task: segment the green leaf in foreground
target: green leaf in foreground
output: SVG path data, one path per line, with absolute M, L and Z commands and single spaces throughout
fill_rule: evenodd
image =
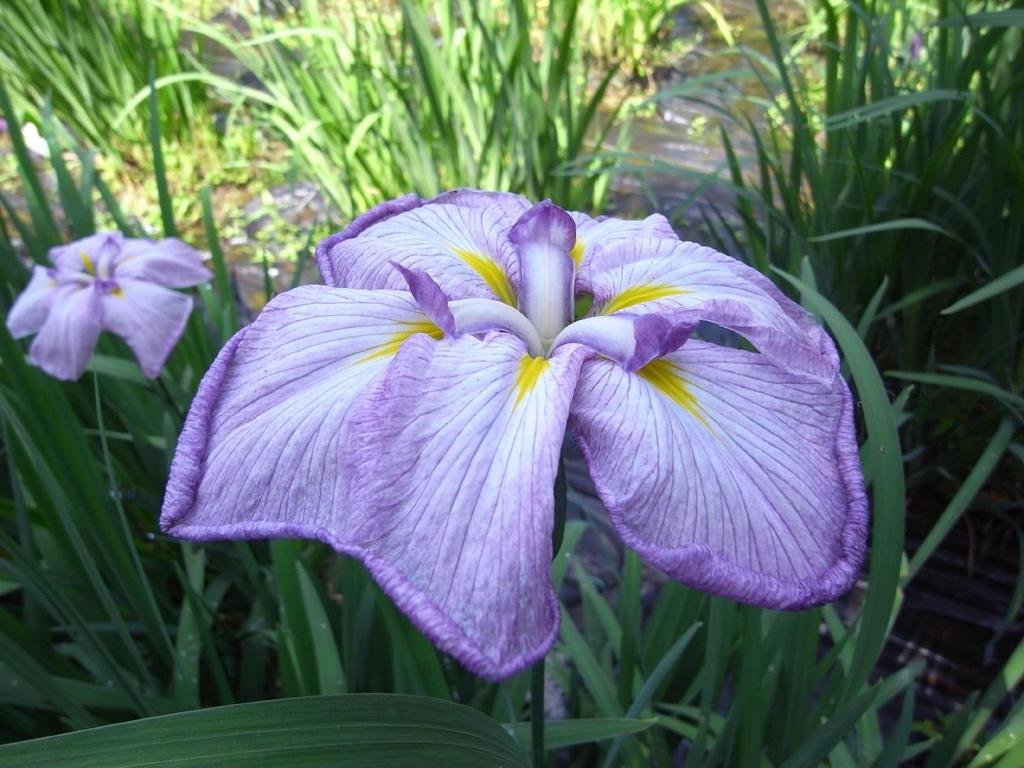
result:
M 569 720 L 548 720 L 545 724 L 545 745 L 547 749 L 556 749 L 583 744 L 587 744 L 637 733 L 647 730 L 657 722 L 656 718 L 637 719 L 633 718 L 586 718 Z M 528 746 L 531 740 L 530 723 L 515 723 L 515 733 L 521 745 Z
M 0 768 L 33 765 L 59 765 L 63 768 L 141 768 L 145 766 L 204 768 L 251 765 L 272 765 L 278 768 L 320 768 L 324 765 L 393 768 L 443 766 L 447 768 L 492 766 L 506 768 L 527 765 L 513 739 L 494 721 L 474 709 L 442 700 L 407 695 L 355 694 L 285 699 L 212 708 L 158 717 L 17 743 L 0 748 Z

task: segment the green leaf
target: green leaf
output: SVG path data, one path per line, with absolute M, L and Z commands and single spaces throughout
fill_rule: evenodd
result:
M 782 764 L 781 768 L 813 768 L 830 752 L 869 709 L 879 707 L 912 684 L 916 675 L 920 670 L 923 664 L 915 664 L 903 669 L 879 683 L 869 688 L 843 705 L 827 722 L 823 723 L 799 749 Z
M 183 600 L 181 607 L 176 637 L 175 660 L 175 670 L 173 682 L 174 695 L 181 709 L 199 707 L 199 687 L 200 658 L 202 643 L 200 625 L 206 618 L 200 614 L 199 608 L 188 600 Z M 188 543 L 183 542 L 181 548 L 185 569 L 184 575 L 192 589 L 197 593 L 201 593 L 205 580 L 206 557 L 204 550 Z
M 170 194 L 161 141 L 159 108 L 157 94 L 153 84 L 153 69 L 151 69 L 149 102 L 150 108 L 150 140 L 153 159 L 153 170 L 158 196 L 164 236 L 169 238 L 177 235 L 174 219 L 172 199 Z
M 941 386 L 975 392 L 993 397 L 1009 409 L 1019 419 L 1024 420 L 1024 398 L 988 382 L 969 376 L 924 372 L 903 371 L 886 371 L 886 376 L 902 380 L 925 384 Z
M 913 720 L 915 697 L 915 688 L 911 685 L 905 692 L 898 720 L 895 726 L 886 738 L 882 751 L 874 764 L 874 768 L 897 768 L 905 758 L 905 754 L 913 724 Z
M 955 234 L 925 219 L 911 217 L 891 220 L 828 233 L 823 235 L 807 238 L 807 242 L 824 242 L 896 230 L 906 230 L 910 229 L 931 231 L 945 236 L 955 240 L 961 240 Z
M 647 707 L 661 683 L 673 668 L 701 625 L 697 623 L 690 627 L 673 645 L 665 654 L 646 681 L 626 712 L 627 718 L 635 718 Z M 615 765 L 615 760 L 622 745 L 622 739 L 617 738 L 604 761 L 603 766 L 609 767 Z
M 1005 755 L 994 768 L 1014 768 L 1024 764 L 1024 742 Z
M 560 639 L 563 647 L 575 665 L 586 688 L 592 697 L 599 712 L 606 715 L 620 715 L 622 710 L 618 702 L 615 682 L 598 661 L 577 628 L 573 619 L 563 606 L 560 630 Z
M 102 354 L 94 354 L 87 366 L 86 370 L 125 381 L 140 384 L 147 384 L 147 381 L 136 361 Z
M 630 735 L 644 731 L 656 724 L 657 718 L 640 719 L 626 718 L 587 718 L 589 719 L 549 720 L 545 722 L 545 745 L 547 749 L 555 749 L 584 744 Z M 524 722 L 514 724 L 515 736 L 521 745 L 529 745 L 531 736 L 531 723 Z
M 847 128 L 875 118 L 895 112 L 901 112 L 913 107 L 931 103 L 951 101 L 962 101 L 971 99 L 972 95 L 968 92 L 949 89 L 932 89 L 928 90 L 898 95 L 881 99 L 877 101 L 829 116 L 825 122 L 825 129 L 829 131 Z
M 973 760 L 969 763 L 968 768 L 981 768 L 993 762 L 1016 747 L 1019 752 L 1024 743 L 1018 743 L 1024 730 L 1024 700 L 1018 700 L 1014 708 L 995 734 L 981 747 Z
M 29 765 L 59 765 L 63 768 L 185 768 L 222 768 L 229 765 L 272 765 L 278 768 L 321 768 L 326 765 L 391 768 L 509 766 L 526 768 L 526 761 L 512 738 L 497 723 L 476 710 L 446 701 L 406 695 L 358 694 L 296 698 L 227 706 L 151 718 L 0 747 L 0 768 Z
M 780 270 L 774 271 L 801 291 L 803 300 L 810 309 L 820 315 L 834 335 L 849 367 L 862 406 L 869 439 L 874 456 L 871 462 L 872 510 L 872 531 L 868 594 L 860 620 L 851 669 L 845 681 L 845 690 L 850 694 L 859 691 L 873 668 L 887 637 L 894 609 L 898 610 L 897 595 L 903 551 L 905 510 L 905 480 L 896 419 L 877 368 L 856 330 L 835 306 L 800 280 Z
M 942 314 L 946 315 L 958 312 L 994 297 L 1019 285 L 1024 282 L 1024 265 L 1020 265 L 996 278 L 982 287 L 974 291 L 942 310 Z
M 945 27 L 976 26 L 999 27 L 1024 27 L 1024 10 L 1014 9 L 1006 9 L 1008 10 L 981 12 L 952 18 L 941 19 L 936 22 L 936 26 Z
M 986 481 L 1000 460 L 1015 432 L 1016 424 L 1012 419 L 1006 418 L 999 426 L 968 476 L 915 553 L 910 562 L 904 586 L 913 578 L 956 523 Z
M 966 753 L 1001 703 L 1016 690 L 1024 676 L 1024 641 L 1020 641 L 1001 670 L 979 699 L 976 706 L 971 708 L 967 725 L 957 742 L 954 752 L 954 760 L 958 759 Z
M 324 693 L 340 694 L 346 692 L 346 681 L 339 654 L 337 642 L 331 629 L 330 622 L 317 588 L 307 570 L 300 564 L 297 569 L 300 590 L 309 624 L 309 634 L 313 645 L 319 690 Z

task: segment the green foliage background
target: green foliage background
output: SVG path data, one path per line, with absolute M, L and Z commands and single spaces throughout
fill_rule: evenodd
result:
M 279 736 L 301 766 L 324 757 L 294 751 L 318 739 L 310 723 L 355 722 L 376 702 L 353 694 L 401 693 L 457 702 L 487 716 L 407 701 L 366 726 L 367 751 L 340 737 L 355 756 L 371 754 L 424 711 L 420 741 L 445 743 L 437 765 L 502 723 L 511 760 L 525 761 L 535 709 L 528 672 L 496 686 L 471 677 L 419 635 L 357 564 L 308 541 L 184 545 L 156 534 L 156 521 L 174 441 L 201 374 L 240 321 L 216 189 L 182 195 L 193 184 L 262 186 L 293 175 L 322 189 L 335 224 L 389 196 L 465 185 L 512 190 L 579 209 L 604 211 L 617 176 L 671 173 L 691 193 L 672 215 L 771 276 L 821 318 L 840 345 L 860 407 L 863 462 L 873 501 L 872 541 L 862 605 L 789 614 L 758 610 L 665 583 L 643 606 L 644 570 L 628 551 L 609 580 L 588 571 L 578 553 L 584 535 L 601 540 L 580 493 L 569 496 L 584 516 L 568 524 L 552 577 L 579 591 L 546 669 L 565 696 L 565 713 L 547 720 L 545 741 L 572 765 L 685 765 L 862 766 L 1021 765 L 1023 645 L 1017 645 L 992 683 L 934 723 L 915 722 L 918 665 L 881 677 L 875 669 L 909 585 L 964 514 L 995 516 L 1019 530 L 1022 398 L 1024 15 L 1019 3 L 884 2 L 808 4 L 799 27 L 781 23 L 762 0 L 754 6 L 764 45 L 723 47 L 717 71 L 652 95 L 653 102 L 680 97 L 713 106 L 726 161 L 719 170 L 679 167 L 630 151 L 625 82 L 658 62 L 651 36 L 679 11 L 657 2 L 481 3 L 456 0 L 336 5 L 312 0 L 215 21 L 212 8 L 137 0 L 27 0 L 0 7 L 0 103 L 11 148 L 10 183 L 0 197 L 0 299 L 6 309 L 50 246 L 112 224 L 130 234 L 180 233 L 211 252 L 217 279 L 197 291 L 199 309 L 160 379 L 147 383 L 120 342 L 106 337 L 81 382 L 60 384 L 25 363 L 23 346 L 0 331 L 0 738 L 12 741 L 210 707 L 223 708 L 0 749 L 0 765 L 58 754 L 71 761 L 117 743 L 220 765 L 211 744 L 245 744 L 249 717 L 292 718 L 301 725 Z M 906 499 L 924 486 L 940 499 L 930 533 L 914 552 L 904 550 Z M 22 137 L 25 117 L 39 125 L 51 159 L 35 158 Z M 122 205 L 141 169 L 152 205 L 133 212 Z M 326 222 L 289 243 L 302 266 Z M 229 706 L 287 697 L 289 709 L 238 710 Z M 1007 626 L 1019 620 L 1024 581 L 1020 576 L 1007 609 Z M 729 190 L 734 204 L 714 206 L 701 197 L 710 188 Z M 693 3 L 720 27 L 729 23 L 713 3 Z

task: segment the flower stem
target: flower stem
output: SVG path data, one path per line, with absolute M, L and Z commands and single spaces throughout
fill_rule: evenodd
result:
M 531 672 L 531 727 L 533 764 L 534 768 L 543 768 L 545 761 L 544 731 L 545 725 L 544 699 L 545 661 L 543 657 L 533 665 Z
M 562 543 L 566 521 L 567 503 L 567 482 L 564 456 L 560 456 L 554 487 L 554 521 L 552 535 L 552 560 L 557 556 Z
M 545 725 L 544 699 L 545 687 L 545 661 L 542 657 L 531 668 L 531 727 L 533 764 L 534 768 L 543 768 L 545 761 L 544 729 Z M 561 546 L 565 527 L 567 506 L 567 482 L 564 457 L 560 455 L 554 487 L 554 516 L 552 536 L 552 560 L 557 555 Z

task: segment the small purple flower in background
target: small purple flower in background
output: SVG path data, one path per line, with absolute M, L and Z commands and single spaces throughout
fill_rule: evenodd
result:
M 908 46 L 908 53 L 911 60 L 916 62 L 920 60 L 924 47 L 922 35 L 918 32 L 914 32 Z
M 225 346 L 202 382 L 179 441 L 160 518 L 164 531 L 189 540 L 299 536 L 318 539 L 362 561 L 404 612 L 441 648 L 485 678 L 506 678 L 545 655 L 557 635 L 560 609 L 550 578 L 555 475 L 566 427 L 575 437 L 617 531 L 648 563 L 690 586 L 760 606 L 797 609 L 829 601 L 850 588 L 864 555 L 867 509 L 853 423 L 853 404 L 831 338 L 763 275 L 709 248 L 679 240 L 661 215 L 637 221 L 590 217 L 509 194 L 456 190 L 425 202 L 411 195 L 383 204 L 319 245 L 316 259 L 327 286 L 304 286 L 279 296 Z M 695 337 L 702 320 L 743 335 L 758 352 L 719 346 Z M 594 296 L 589 316 L 573 322 L 574 297 L 581 292 Z
M 111 331 L 124 339 L 137 358 L 145 376 L 155 379 L 180 337 L 193 306 L 191 297 L 170 289 L 190 287 L 207 281 L 212 277 L 200 253 L 174 238 L 157 241 L 124 238 L 118 231 L 98 234 L 50 250 L 52 269 L 36 264 L 30 281 L 9 312 L 6 325 L 15 339 L 37 334 L 29 350 L 29 360 L 57 379 L 74 380 L 85 370 L 102 330 Z

